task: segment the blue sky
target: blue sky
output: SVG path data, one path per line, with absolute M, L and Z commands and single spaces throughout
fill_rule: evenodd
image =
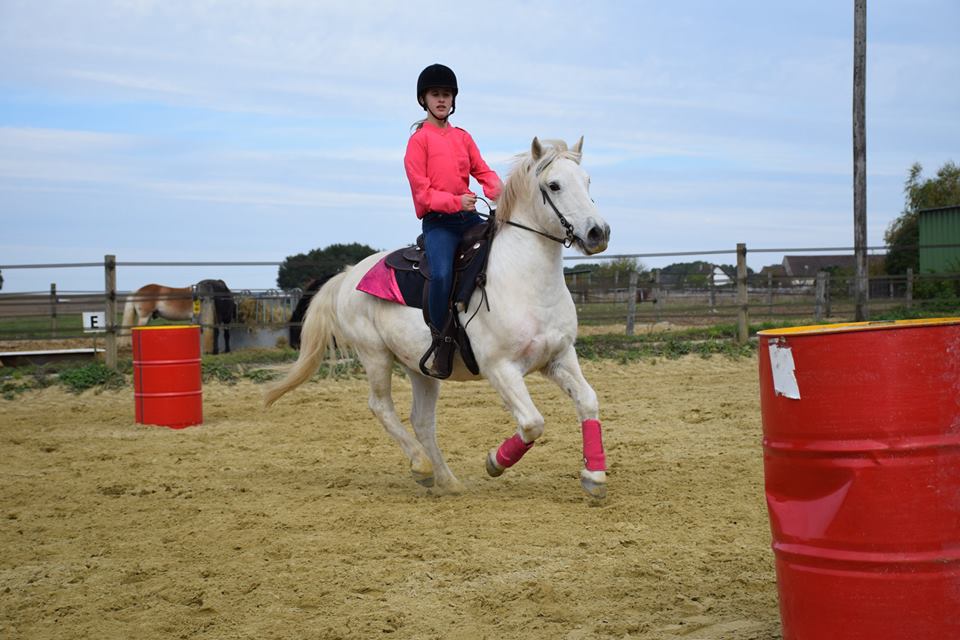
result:
M 585 138 L 584 165 L 592 175 L 592 193 L 612 229 L 610 254 L 653 253 L 748 248 L 853 246 L 851 116 L 854 1 L 557 1 L 467 3 L 289 0 L 0 0 L 0 264 L 100 261 L 108 253 L 122 261 L 275 260 L 334 243 L 362 242 L 381 249 L 407 244 L 419 231 L 401 162 L 410 125 L 423 114 L 415 100 L 415 78 L 425 65 L 441 61 L 457 71 L 461 89 L 453 122 L 469 130 L 492 167 L 505 177 L 514 155 L 528 148 L 532 138 Z M 947 161 L 960 161 L 960 3 L 955 0 L 869 0 L 867 77 L 868 243 L 879 246 L 886 226 L 903 211 L 903 184 L 911 163 L 921 162 L 928 177 Z M 132 267 L 119 270 L 118 287 L 131 290 L 152 281 L 181 286 L 209 277 L 223 278 L 235 290 L 275 287 L 275 267 Z M 6 270 L 3 291 L 103 289 L 102 270 Z M 781 253 L 752 253 L 747 260 L 754 269 L 781 260 Z M 696 258 L 642 259 L 648 267 Z M 705 258 L 733 263 L 734 255 Z

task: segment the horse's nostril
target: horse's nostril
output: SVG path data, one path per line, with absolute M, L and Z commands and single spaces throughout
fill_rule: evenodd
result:
M 592 244 L 596 244 L 605 239 L 605 235 L 602 229 L 598 226 L 594 225 L 588 232 L 588 241 Z

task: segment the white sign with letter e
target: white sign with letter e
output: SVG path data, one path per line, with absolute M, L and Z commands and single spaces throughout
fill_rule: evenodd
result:
M 105 312 L 82 312 L 83 324 L 83 330 L 85 333 L 96 332 L 106 332 L 106 316 Z

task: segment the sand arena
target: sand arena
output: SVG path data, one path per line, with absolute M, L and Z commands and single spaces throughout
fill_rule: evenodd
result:
M 609 497 L 596 505 L 579 488 L 580 430 L 571 403 L 557 388 L 537 375 L 527 378 L 535 401 L 547 420 L 545 436 L 521 462 L 499 479 L 486 477 L 483 455 L 515 429 L 512 420 L 485 382 L 444 385 L 439 406 L 439 440 L 452 468 L 468 489 L 463 495 L 437 497 L 411 480 L 406 459 L 366 408 L 366 385 L 363 379 L 313 381 L 302 386 L 262 413 L 259 385 L 205 385 L 205 425 L 180 431 L 134 424 L 132 389 L 72 395 L 54 387 L 0 403 L 0 470 L 0 638 L 206 638 L 615 639 L 772 640 L 781 636 L 764 498 L 756 359 L 688 358 L 627 364 L 583 362 L 584 372 L 599 394 L 610 473 Z M 409 384 L 396 377 L 395 396 L 401 416 L 409 413 Z

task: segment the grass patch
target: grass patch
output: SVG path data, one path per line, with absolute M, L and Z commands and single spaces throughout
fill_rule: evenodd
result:
M 612 360 L 624 363 L 645 359 L 661 358 L 674 359 L 691 354 L 706 357 L 721 355 L 733 358 L 752 355 L 755 351 L 756 346 L 752 343 L 740 345 L 720 331 L 715 335 L 705 328 L 666 334 L 650 334 L 639 336 L 630 336 L 618 334 L 608 334 L 579 337 L 576 346 L 579 357 L 590 360 Z
M 102 363 L 92 363 L 83 366 L 66 368 L 59 372 L 58 379 L 60 384 L 73 393 L 80 393 L 86 390 L 96 388 L 101 389 L 115 389 L 122 388 L 127 382 L 122 372 L 112 370 Z

